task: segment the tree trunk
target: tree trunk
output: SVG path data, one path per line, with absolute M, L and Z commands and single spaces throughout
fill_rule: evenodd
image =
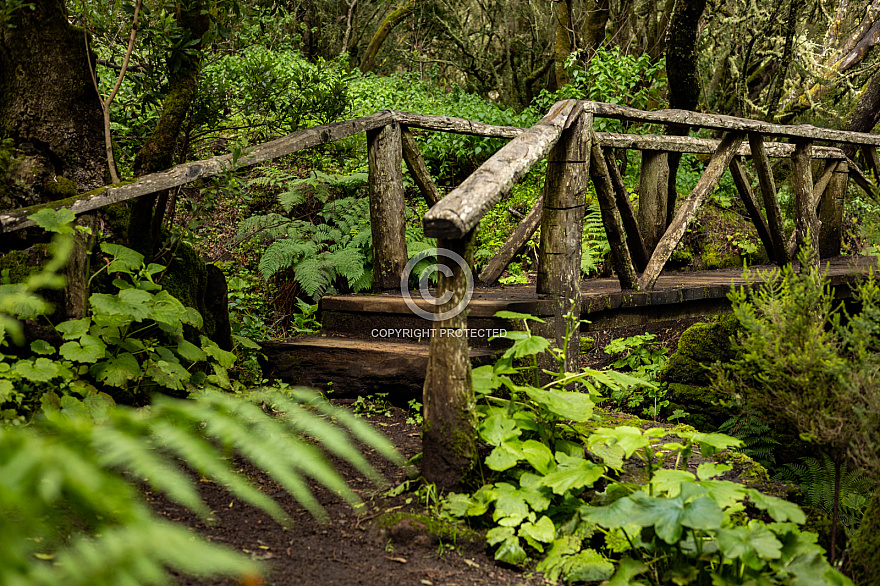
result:
M 700 80 L 697 67 L 698 63 L 697 45 L 698 37 L 698 24 L 706 6 L 706 0 L 676 0 L 667 35 L 666 69 L 669 86 L 669 107 L 674 109 L 695 110 L 699 102 L 700 92 Z M 669 172 L 668 177 L 667 226 L 672 222 L 677 198 L 676 179 L 681 154 L 670 153 L 668 159 Z M 688 132 L 687 127 L 667 127 L 666 134 L 686 136 Z
M 555 22 L 556 22 L 554 48 L 554 70 L 557 88 L 559 88 L 570 82 L 570 77 L 565 67 L 565 61 L 571 53 L 573 49 L 572 30 L 571 16 L 572 12 L 571 0 L 558 0 L 553 3 Z
M 69 25 L 64 2 L 60 0 L 32 0 L 34 9 L 21 8 L 13 12 L 9 21 L 0 26 L 0 138 L 9 138 L 23 154 L 14 159 L 6 177 L 0 177 L 0 209 L 12 209 L 64 198 L 104 185 L 107 168 L 103 150 L 103 126 L 100 100 L 90 75 L 89 60 L 94 64 L 94 54 L 87 54 L 83 30 Z
M 402 4 L 390 12 L 379 26 L 376 32 L 371 39 L 361 62 L 360 68 L 363 73 L 372 71 L 375 63 L 375 59 L 382 45 L 385 41 L 391 31 L 407 17 L 414 10 L 418 0 L 405 0 Z
M 175 64 L 169 70 L 169 90 L 163 104 L 163 110 L 155 129 L 134 158 L 134 175 L 138 177 L 170 168 L 173 163 L 173 157 L 182 125 L 197 91 L 197 78 L 201 54 L 200 45 L 170 56 L 167 62 Z M 132 206 L 128 233 L 129 245 L 149 258 L 155 250 L 167 202 L 167 194 L 140 197 Z M 201 39 L 210 27 L 210 18 L 200 0 L 190 3 L 177 5 L 177 23 L 184 32 L 184 41 L 178 46 L 187 46 L 186 41 Z
M 583 41 L 583 48 L 587 53 L 587 57 L 590 58 L 602 45 L 606 39 L 605 30 L 610 14 L 610 0 L 587 0 L 586 4 L 587 14 L 582 30 Z

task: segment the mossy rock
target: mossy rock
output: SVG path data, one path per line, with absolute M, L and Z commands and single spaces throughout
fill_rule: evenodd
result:
M 439 518 L 432 515 L 403 512 L 386 512 L 379 516 L 374 522 L 382 538 L 401 544 L 416 544 L 426 546 L 434 545 L 439 542 L 456 544 L 456 546 L 471 545 L 473 549 L 481 551 L 486 548 L 486 541 L 484 535 L 470 528 L 462 522 Z
M 45 195 L 52 201 L 69 198 L 77 195 L 78 191 L 76 183 L 67 178 L 58 176 L 46 182 L 44 189 Z
M 579 338 L 579 353 L 584 354 L 590 351 L 594 348 L 595 344 L 595 339 L 588 337 L 583 337 L 583 336 Z
M 231 350 L 232 344 L 228 311 L 226 282 L 222 272 L 217 267 L 205 263 L 191 245 L 182 242 L 175 250 L 174 256 L 162 278 L 161 284 L 166 291 L 176 298 L 185 306 L 197 309 L 203 318 L 202 333 L 226 350 Z M 191 337 L 196 332 L 189 332 Z
M 725 421 L 730 418 L 731 413 L 722 402 L 723 396 L 709 387 L 696 386 L 677 383 L 668 383 L 668 391 L 666 397 L 670 402 L 667 411 L 674 412 L 677 408 L 687 412 L 688 416 L 680 420 L 702 431 L 715 431 Z
M 867 586 L 875 584 L 880 573 L 880 491 L 876 491 L 865 510 L 862 521 L 853 537 L 851 545 L 851 577 L 858 586 Z
M 713 317 L 708 321 L 695 324 L 686 330 L 679 339 L 677 351 L 671 356 L 660 373 L 660 381 L 693 385 L 706 385 L 710 382 L 709 367 L 717 361 L 729 361 L 735 356 L 730 339 L 738 333 L 739 325 L 732 313 Z

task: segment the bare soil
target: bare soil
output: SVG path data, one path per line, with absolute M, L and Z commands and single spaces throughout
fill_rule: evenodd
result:
M 172 521 L 183 523 L 215 543 L 221 543 L 265 562 L 268 570 L 266 585 L 339 586 L 357 585 L 374 586 L 442 585 L 448 586 L 507 585 L 528 586 L 546 584 L 542 577 L 499 566 L 486 554 L 484 544 L 476 542 L 443 543 L 417 523 L 404 521 L 390 527 L 380 527 L 379 520 L 384 512 L 425 513 L 426 509 L 412 492 L 385 499 L 382 493 L 406 480 L 405 472 L 368 450 L 366 456 L 390 483 L 382 489 L 375 487 L 352 468 L 339 462 L 333 462 L 366 503 L 365 511 L 357 514 L 341 499 L 326 489 L 313 486 L 313 491 L 329 515 L 329 523 L 320 523 L 270 479 L 246 465 L 242 468 L 262 491 L 276 498 L 295 521 L 294 529 L 286 530 L 264 513 L 245 504 L 213 482 L 201 482 L 200 490 L 216 521 L 209 527 L 192 513 L 160 496 L 148 493 L 147 498 L 158 513 Z M 388 414 L 366 418 L 391 439 L 407 459 L 421 452 L 420 427 L 406 422 L 407 414 L 394 406 Z M 183 585 L 217 584 L 234 585 L 236 580 L 207 581 L 182 575 L 178 582 Z

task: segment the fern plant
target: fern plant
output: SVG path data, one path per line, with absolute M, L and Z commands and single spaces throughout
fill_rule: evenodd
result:
M 719 432 L 727 434 L 741 440 L 743 444 L 739 450 L 768 468 L 776 464 L 775 451 L 780 442 L 773 438 L 773 429 L 759 418 L 750 413 L 741 413 L 725 421 L 719 428 Z
M 835 462 L 825 454 L 820 454 L 819 458 L 809 457 L 801 458 L 799 463 L 789 463 L 776 475 L 777 479 L 797 484 L 801 489 L 804 499 L 804 505 L 813 507 L 831 516 L 834 499 Z M 838 513 L 838 520 L 850 538 L 858 527 L 867 504 L 878 485 L 865 475 L 864 471 L 850 469 L 843 463 L 840 475 L 840 505 Z
M 586 277 L 599 271 L 600 265 L 609 252 L 610 247 L 604 227 L 598 203 L 595 199 L 589 205 L 585 213 L 584 222 L 582 244 L 581 273 Z
M 308 487 L 307 478 L 326 487 L 356 507 L 362 503 L 324 456 L 327 452 L 348 462 L 377 484 L 383 480 L 354 445 L 357 440 L 400 466 L 402 459 L 388 439 L 346 410 L 334 407 L 313 391 L 280 387 L 230 394 L 211 385 L 186 400 L 160 396 L 147 408 L 120 407 L 93 391 L 42 402 L 42 415 L 29 424 L 21 420 L 0 426 L 0 534 L 0 584 L 55 585 L 71 586 L 168 583 L 170 570 L 202 576 L 235 576 L 248 579 L 262 572 L 260 566 L 242 554 L 211 543 L 188 530 L 165 521 L 149 509 L 125 477 L 142 479 L 149 487 L 210 521 L 210 513 L 185 467 L 227 488 L 232 494 L 289 526 L 290 516 L 269 496 L 261 492 L 239 471 L 230 455 L 249 461 L 268 474 L 317 518 L 327 517 Z M 20 319 L 44 316 L 52 308 L 34 292 L 39 288 L 64 286 L 56 273 L 73 247 L 68 211 L 43 210 L 40 224 L 58 234 L 53 242 L 53 256 L 41 271 L 19 284 L 0 283 L 0 343 L 22 342 Z M 76 381 L 82 368 L 71 368 L 43 356 L 41 366 L 55 365 L 63 384 Z M 18 390 L 8 377 L 0 381 L 0 399 Z

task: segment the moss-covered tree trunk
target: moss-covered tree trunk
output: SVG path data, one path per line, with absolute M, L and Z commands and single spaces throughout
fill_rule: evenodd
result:
M 372 71 L 375 64 L 375 60 L 381 47 L 387 38 L 390 32 L 410 14 L 421 0 L 405 0 L 387 15 L 380 24 L 366 49 L 362 60 L 360 66 L 361 71 L 365 73 Z
M 556 21 L 554 47 L 554 70 L 557 89 L 570 82 L 570 76 L 565 66 L 565 61 L 571 53 L 574 45 L 572 23 L 572 11 L 571 0 L 558 0 L 553 3 L 555 20 Z
M 210 19 L 202 0 L 178 2 L 176 16 L 178 24 L 183 32 L 183 38 L 178 47 L 169 57 L 169 77 L 168 92 L 163 104 L 163 110 L 156 127 L 135 157 L 134 166 L 134 176 L 140 176 L 167 169 L 172 166 L 175 149 L 184 120 L 197 91 L 197 78 L 201 55 L 200 44 L 190 48 L 189 43 L 202 38 L 209 29 Z M 154 252 L 167 204 L 167 193 L 140 197 L 132 206 L 128 235 L 130 246 L 148 257 Z
M 103 151 L 103 131 L 100 101 L 90 74 L 89 59 L 94 65 L 94 55 L 86 52 L 84 30 L 69 25 L 64 0 L 31 0 L 32 10 L 26 7 L 13 11 L 10 21 L 0 24 L 0 138 L 10 139 L 19 152 L 7 160 L 8 169 L 0 181 L 0 209 L 12 209 L 63 198 L 99 187 L 105 183 L 106 162 Z

